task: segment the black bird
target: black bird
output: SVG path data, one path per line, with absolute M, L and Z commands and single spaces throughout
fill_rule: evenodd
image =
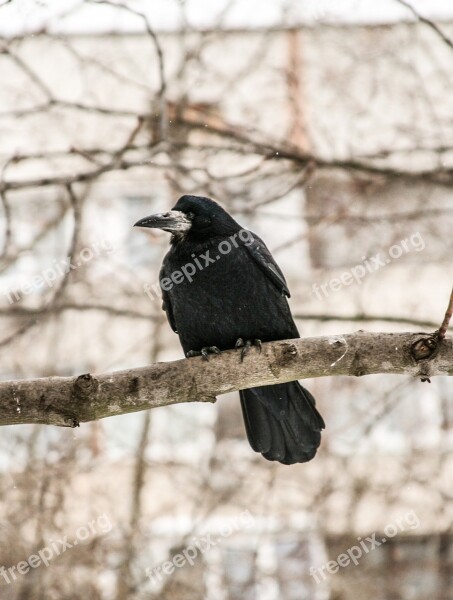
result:
M 208 198 L 186 195 L 181 197 L 171 211 L 149 216 L 138 221 L 135 226 L 161 229 L 172 234 L 170 249 L 164 259 L 159 278 L 162 291 L 163 306 L 172 329 L 177 333 L 186 356 L 202 355 L 207 359 L 209 353 L 241 347 L 241 360 L 253 344 L 261 347 L 261 342 L 300 337 L 286 298 L 290 296 L 284 276 L 263 241 L 255 234 L 241 227 L 219 204 Z M 295 381 L 284 384 L 270 385 L 239 391 L 247 435 L 252 448 L 269 460 L 289 464 L 309 461 L 315 456 L 325 424 L 315 405 L 313 395 Z

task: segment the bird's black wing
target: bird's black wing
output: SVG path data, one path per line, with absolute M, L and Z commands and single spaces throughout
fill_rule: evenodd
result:
M 162 296 L 162 309 L 166 312 L 167 319 L 172 329 L 176 333 L 178 333 L 171 304 L 170 298 L 168 292 L 161 288 Z M 163 265 L 159 274 L 159 283 L 165 276 L 165 268 Z
M 247 250 L 252 258 L 262 271 L 272 282 L 279 290 L 281 293 L 289 298 L 290 294 L 286 281 L 282 272 L 264 243 L 257 235 L 253 234 L 253 243 L 244 246 Z

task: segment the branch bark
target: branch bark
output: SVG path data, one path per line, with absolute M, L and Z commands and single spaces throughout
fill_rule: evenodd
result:
M 55 377 L 18 381 L 0 382 L 0 425 L 36 423 L 75 427 L 80 423 L 172 404 L 195 401 L 214 402 L 217 395 L 255 386 L 281 383 L 297 379 L 341 375 L 360 376 L 377 373 L 407 375 L 425 380 L 437 375 L 453 375 L 453 338 L 449 337 L 439 340 L 437 334 L 419 333 L 372 333 L 360 331 L 353 334 L 280 341 L 263 344 L 262 353 L 252 351 L 241 364 L 238 353 L 233 350 L 214 356 L 207 363 L 200 358 L 185 359 L 172 362 L 154 364 L 147 367 L 96 375 L 85 374 L 77 377 Z

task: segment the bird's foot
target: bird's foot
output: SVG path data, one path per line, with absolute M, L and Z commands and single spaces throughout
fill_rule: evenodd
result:
M 220 354 L 221 352 L 218 347 L 214 346 L 210 346 L 212 347 L 204 347 L 200 350 L 202 351 L 191 350 L 186 353 L 186 357 L 189 358 L 193 357 L 202 356 L 203 360 L 209 361 L 209 354 Z
M 243 362 L 244 358 L 248 353 L 252 346 L 256 346 L 259 350 L 260 354 L 262 350 L 262 343 L 260 339 L 248 340 L 244 341 L 241 337 L 236 341 L 235 348 L 237 351 L 241 347 L 241 362 Z

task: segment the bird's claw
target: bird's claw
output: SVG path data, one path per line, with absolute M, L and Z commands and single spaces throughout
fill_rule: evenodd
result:
M 251 347 L 256 346 L 259 350 L 260 354 L 262 350 L 262 343 L 260 339 L 248 340 L 244 341 L 241 337 L 236 341 L 235 348 L 237 351 L 241 347 L 241 362 L 243 362 L 244 358 L 248 353 Z
M 202 351 L 191 350 L 186 353 L 186 357 L 189 358 L 193 357 L 202 356 L 203 360 L 208 361 L 209 361 L 209 354 L 220 354 L 221 352 L 218 347 L 214 346 L 210 346 L 212 347 L 204 347 L 200 350 Z

